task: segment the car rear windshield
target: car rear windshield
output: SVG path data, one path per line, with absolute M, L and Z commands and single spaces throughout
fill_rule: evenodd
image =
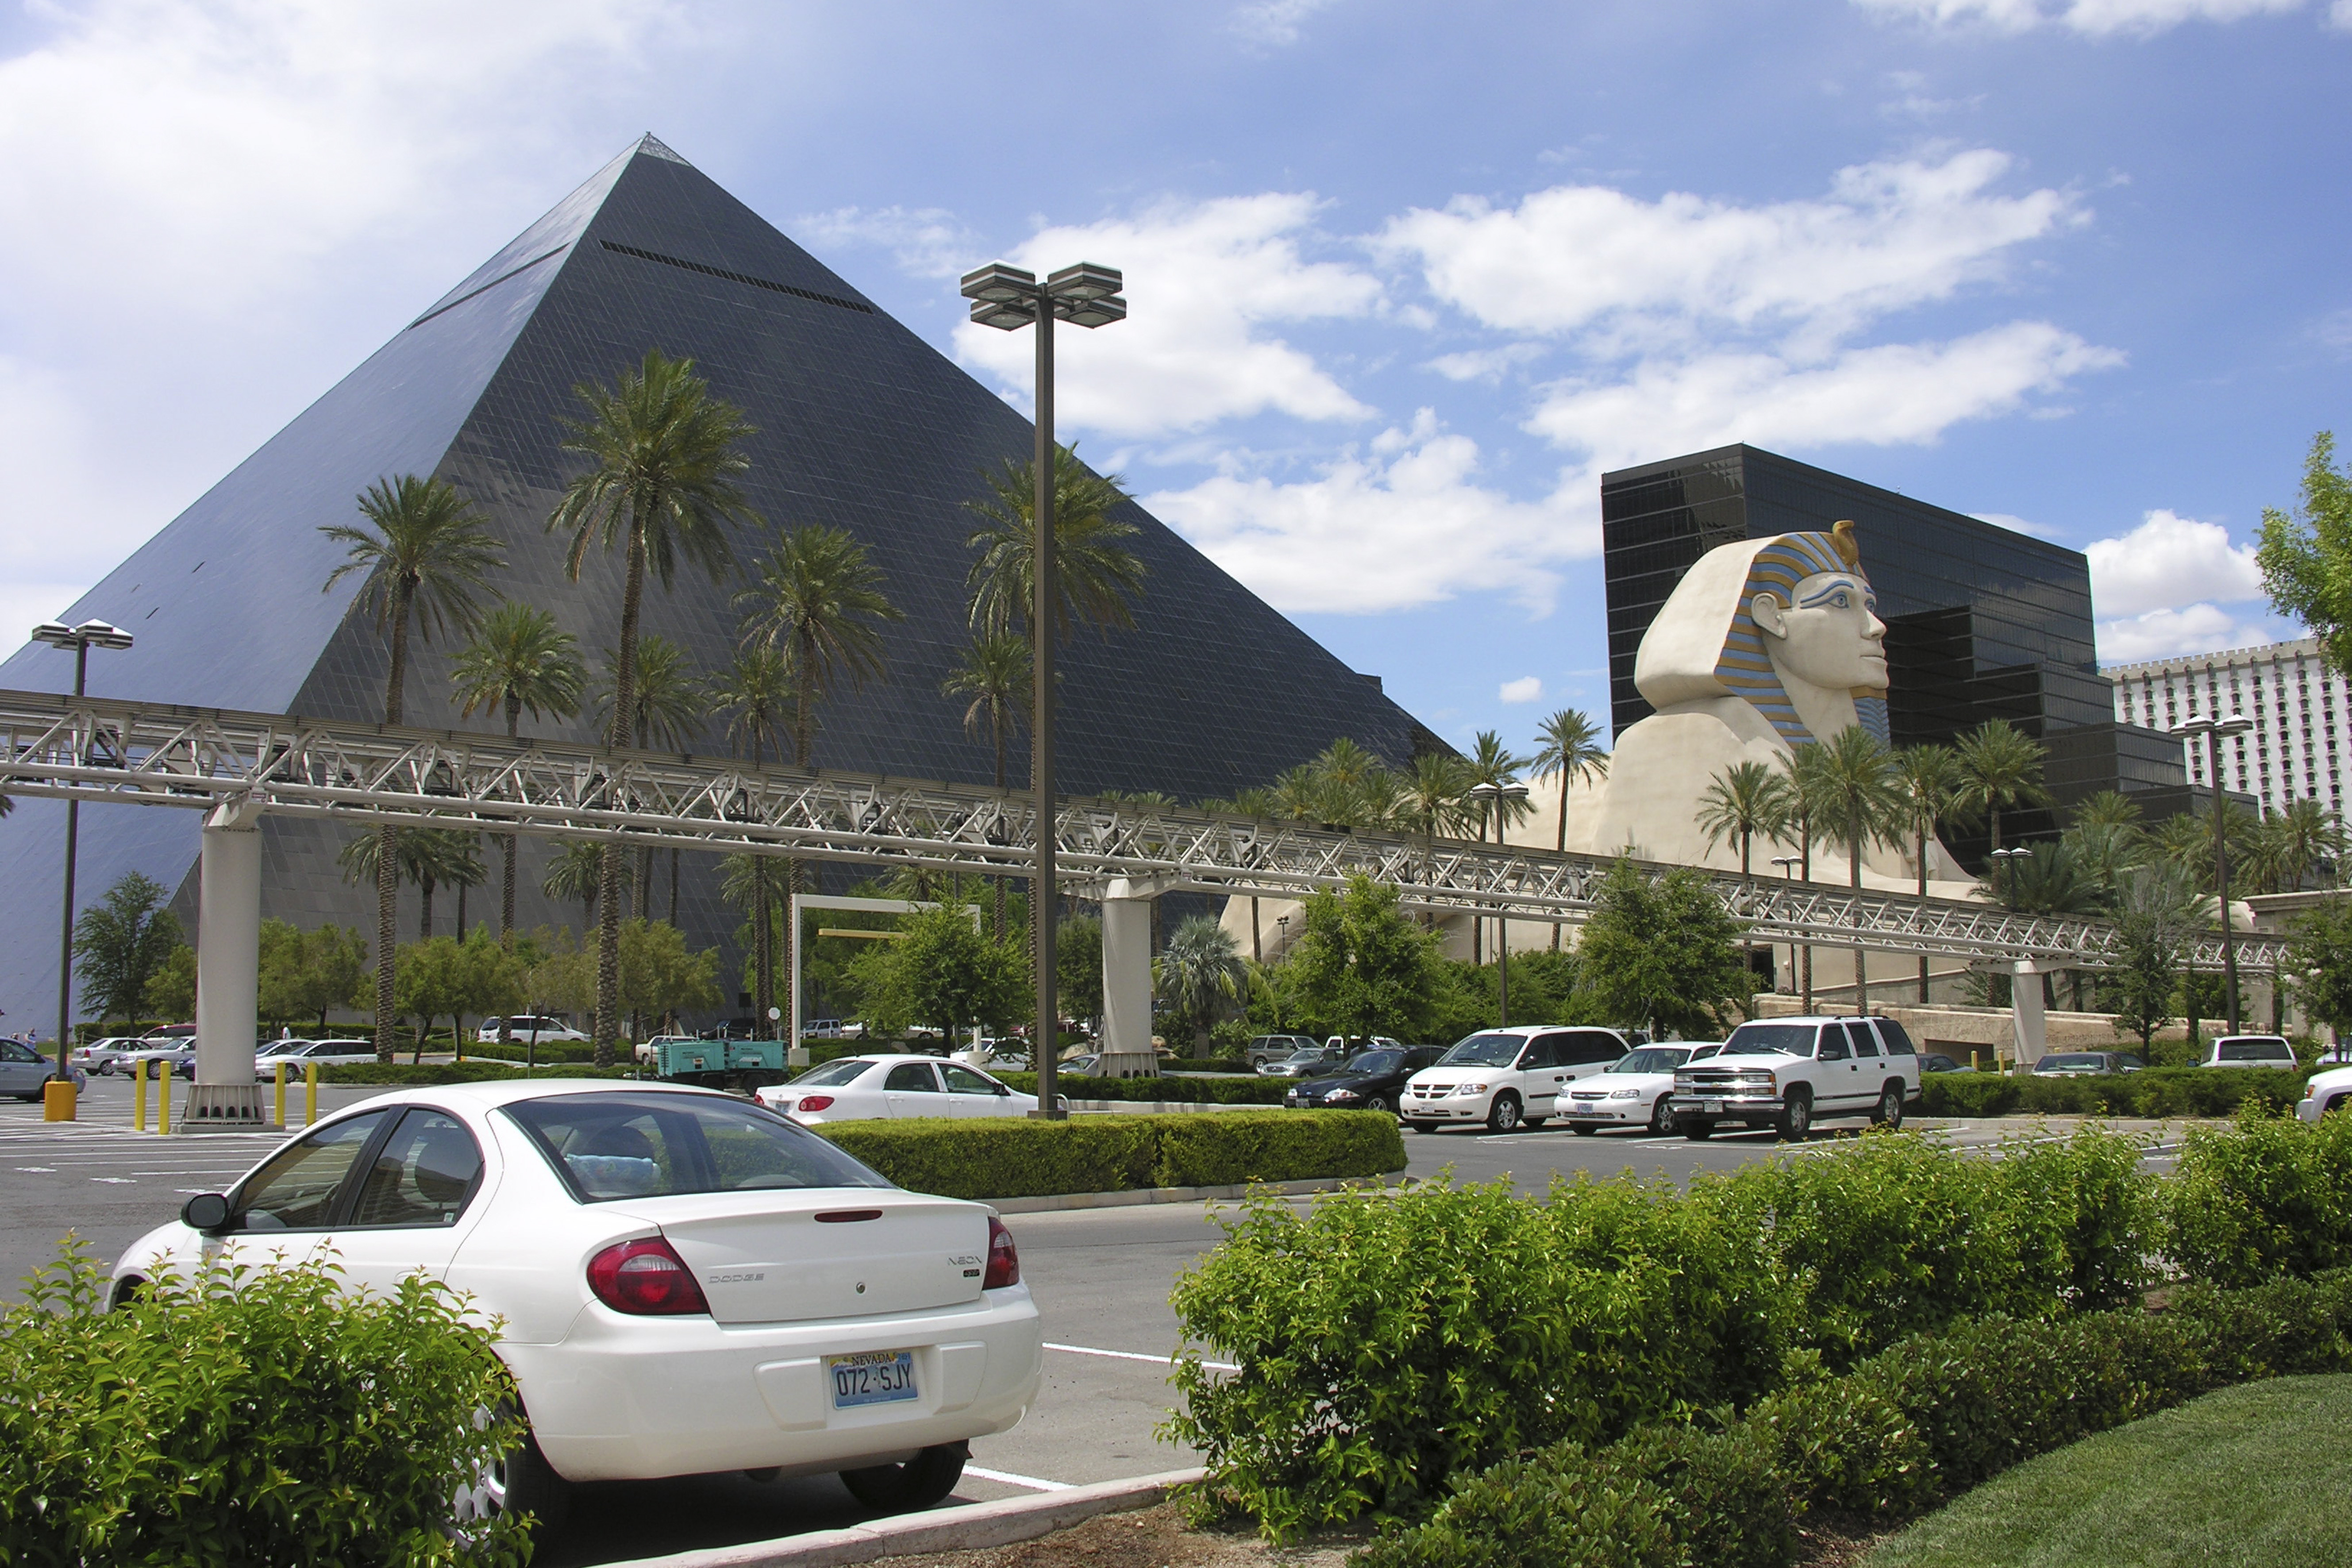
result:
M 1605 1070 L 1611 1073 L 1639 1074 L 1669 1072 L 1685 1064 L 1691 1056 L 1688 1048 L 1645 1047 L 1627 1054 Z
M 1441 1059 L 1439 1066 L 1507 1067 L 1515 1062 L 1526 1041 L 1522 1036 L 1486 1032 L 1473 1035 L 1456 1043 Z
M 502 1112 L 527 1131 L 580 1201 L 590 1202 L 716 1192 L 786 1188 L 888 1187 L 887 1180 L 824 1140 L 777 1114 L 713 1095 L 656 1092 L 556 1096 L 509 1104 Z
M 2281 1040 L 2238 1040 L 2220 1042 L 2218 1059 L 2233 1061 L 2283 1059 L 2292 1056 L 2292 1050 Z
M 2072 1070 L 2078 1069 L 2099 1070 L 2105 1067 L 2105 1058 L 2093 1054 L 2063 1054 L 2045 1057 L 2040 1065 L 2043 1070 Z
M 1724 1054 L 1777 1054 L 1794 1057 L 1810 1057 L 1813 1051 L 1817 1025 L 1754 1023 L 1741 1025 L 1731 1033 L 1725 1045 Z
M 793 1080 L 795 1087 L 839 1087 L 852 1081 L 874 1064 L 871 1060 L 861 1058 L 841 1058 L 817 1067 Z

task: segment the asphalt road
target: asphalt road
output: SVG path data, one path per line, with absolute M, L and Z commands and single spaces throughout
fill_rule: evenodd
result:
M 1048 1341 L 1045 1385 L 1027 1419 L 1011 1433 L 977 1443 L 959 1499 L 981 1501 L 1179 1468 L 1193 1456 L 1154 1436 L 1169 1408 L 1168 1363 L 1179 1336 L 1168 1297 L 1175 1278 L 1217 1242 L 1213 1205 L 1171 1205 L 1009 1216 Z M 0 1300 L 16 1300 L 22 1275 L 52 1258 L 68 1230 L 86 1239 L 102 1262 L 174 1213 L 188 1193 L 222 1190 L 277 1145 L 277 1133 L 205 1133 L 163 1140 L 131 1131 L 129 1085 L 96 1079 L 73 1125 L 42 1123 L 39 1106 L 0 1105 Z M 759 1482 L 732 1476 L 610 1486 L 585 1499 L 570 1525 L 546 1538 L 535 1561 L 550 1568 L 570 1568 L 834 1527 L 867 1517 L 831 1476 Z M 1540 1193 L 1555 1176 L 1633 1171 L 1679 1180 L 1761 1159 L 1827 1151 L 1856 1128 L 1841 1125 L 1792 1150 L 1764 1133 L 1721 1135 L 1706 1143 L 1613 1132 L 1581 1138 L 1559 1126 L 1498 1136 L 1465 1131 L 1406 1135 L 1410 1175 L 1429 1177 L 1449 1168 L 1461 1182 L 1509 1178 L 1521 1192 Z M 325 1088 L 321 1112 L 382 1090 Z M 1955 1133 L 1963 1143 L 1990 1141 L 1998 1130 L 1979 1126 Z

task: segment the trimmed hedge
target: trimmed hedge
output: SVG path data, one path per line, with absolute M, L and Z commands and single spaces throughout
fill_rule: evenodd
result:
M 1380 1175 L 1402 1169 L 1407 1161 L 1395 1119 L 1374 1112 L 1335 1112 L 1314 1116 L 1238 1112 L 1213 1117 L 1187 1113 L 1084 1117 L 1057 1122 L 1009 1117 L 846 1121 L 819 1126 L 815 1131 L 908 1190 L 980 1200 L 1087 1193 Z
M 2184 1142 L 2170 1195 L 2166 1250 L 2187 1276 L 2226 1287 L 2252 1286 L 2283 1275 L 2305 1277 L 2352 1265 L 2352 1117 L 2338 1113 L 2311 1123 L 2245 1114 L 2228 1128 L 2191 1128 Z
M 2230 1293 L 2189 1287 L 2160 1315 L 2133 1310 L 2084 1313 L 2052 1325 L 1999 1319 L 1906 1341 L 1837 1378 L 1811 1383 L 1763 1401 L 1740 1418 L 1643 1429 L 1600 1449 L 1570 1442 L 1499 1465 L 1459 1488 L 1425 1523 L 1374 1543 L 1349 1560 L 1354 1568 L 1683 1568 L 1692 1563 L 1741 1568 L 1787 1568 L 1798 1561 L 1797 1521 L 1811 1507 L 1891 1520 L 1983 1483 L 2020 1461 L 2237 1384 L 2273 1375 L 2352 1371 L 2352 1270 Z
M 562 1062 L 592 1062 L 595 1051 L 593 1043 L 568 1041 L 541 1041 L 535 1047 L 535 1058 L 530 1056 L 531 1048 L 525 1041 L 519 1039 L 509 1046 L 493 1042 L 467 1043 L 462 1054 L 468 1059 L 504 1060 L 520 1063 L 531 1058 L 541 1065 Z
M 2273 1110 L 2289 1110 L 2303 1096 L 2305 1074 L 2268 1068 L 2158 1068 L 2113 1078 L 1960 1073 L 1923 1075 L 1920 1111 L 1932 1116 L 1993 1117 L 2021 1113 L 2081 1114 L 2138 1118 L 2174 1117 L 2228 1118 L 2250 1103 Z
M 1278 1105 L 1297 1081 L 1256 1077 L 1106 1079 L 1057 1075 L 1058 1092 L 1072 1100 Z M 1037 1079 L 1034 1073 L 999 1072 L 991 1074 L 1019 1092 L 1035 1095 Z
M 373 1063 L 320 1067 L 321 1083 L 408 1086 L 437 1085 L 516 1079 L 525 1076 L 520 1068 L 501 1062 L 471 1062 L 437 1064 Z M 603 1068 L 578 1063 L 541 1064 L 531 1076 L 538 1079 L 627 1079 L 636 1076 L 635 1068 L 618 1066 Z M 299 1076 L 289 1072 L 289 1089 L 301 1080 Z

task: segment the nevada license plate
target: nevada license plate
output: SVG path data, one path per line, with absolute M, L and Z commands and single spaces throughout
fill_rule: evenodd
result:
M 918 1397 L 910 1350 L 829 1357 L 826 1363 L 833 1381 L 833 1405 L 837 1410 L 878 1404 L 912 1400 Z
M 1707 1112 L 1720 1112 L 1723 1109 L 1723 1102 L 1718 1100 L 1708 1100 L 1702 1102 L 1703 1110 Z
M 1603 1118 L 1610 1113 L 1597 1108 L 1575 1107 L 1570 1110 L 1570 1117 Z

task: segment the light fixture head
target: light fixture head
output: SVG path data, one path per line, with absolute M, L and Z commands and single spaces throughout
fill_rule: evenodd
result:
M 975 300 L 971 308 L 971 321 L 974 323 L 1010 331 L 1033 323 L 1036 318 L 1034 304 L 1024 300 L 1001 301 Z
M 1044 288 L 1059 300 L 1089 300 L 1118 295 L 1123 289 L 1123 275 L 1121 270 L 1087 262 L 1082 262 L 1058 269 L 1049 276 Z
M 70 626 L 61 622 L 45 622 L 36 626 L 31 635 L 33 639 L 63 649 L 93 647 L 113 649 L 126 649 L 133 646 L 133 635 L 109 623 L 94 619 Z
M 1055 305 L 1057 319 L 1069 321 L 1076 325 L 1091 329 L 1126 320 L 1128 303 L 1121 298 L 1110 296 L 1073 303 L 1056 300 Z
M 2255 728 L 2252 721 L 2242 716 L 2235 715 L 2212 726 L 2213 732 L 2219 736 L 2228 737 L 2245 733 Z
M 61 622 L 43 622 L 32 629 L 31 639 L 61 648 L 71 647 L 75 641 L 73 628 Z
M 994 262 L 964 275 L 961 280 L 960 290 L 964 297 L 976 300 L 1001 302 L 1033 299 L 1038 291 L 1035 274 L 1001 262 Z

